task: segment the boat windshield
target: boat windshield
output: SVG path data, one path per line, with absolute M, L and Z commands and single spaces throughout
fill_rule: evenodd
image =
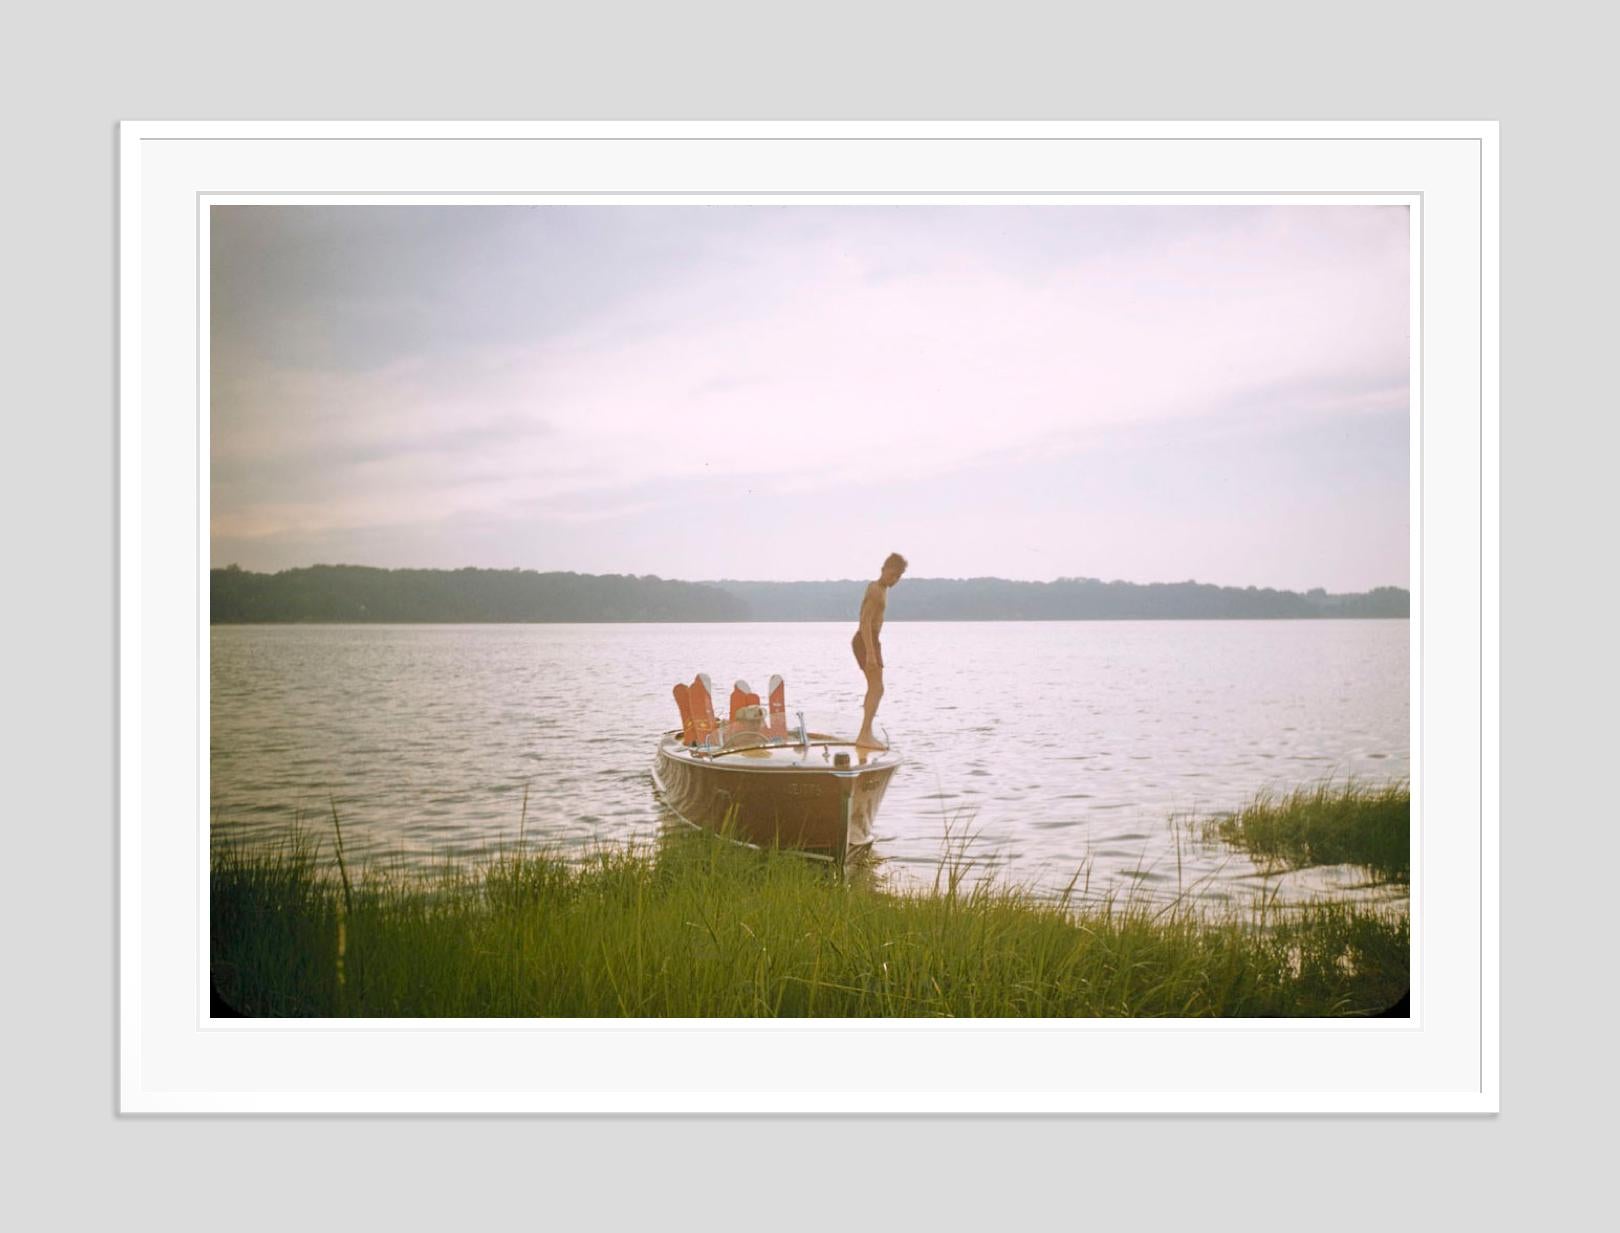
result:
M 715 731 L 691 747 L 711 752 L 758 747 L 802 745 L 840 745 L 853 744 L 853 735 L 847 732 L 843 725 L 836 725 L 808 716 L 801 721 L 799 713 L 795 712 L 785 717 L 779 715 L 762 719 L 719 720 Z

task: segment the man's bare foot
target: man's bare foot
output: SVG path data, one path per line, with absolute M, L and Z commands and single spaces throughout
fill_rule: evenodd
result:
M 856 748 L 879 751 L 886 750 L 887 746 L 869 733 L 862 733 L 856 739 Z

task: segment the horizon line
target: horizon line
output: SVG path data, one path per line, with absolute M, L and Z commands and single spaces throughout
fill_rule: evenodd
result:
M 597 573 L 566 569 L 543 569 L 532 566 L 493 566 L 473 565 L 451 566 L 382 566 L 348 562 L 317 562 L 271 570 L 248 568 L 232 562 L 225 565 L 210 564 L 210 572 L 236 570 L 268 576 L 308 569 L 365 569 L 386 572 L 454 572 L 530 573 L 538 575 L 566 575 L 589 578 L 622 578 L 712 586 L 726 584 L 802 585 L 824 583 L 862 583 L 873 579 L 852 577 L 836 578 L 781 579 L 727 577 L 696 579 L 669 577 L 653 573 L 640 574 L 627 572 Z M 1193 578 L 1145 581 L 1074 574 L 1045 579 L 1014 578 L 996 575 L 932 576 L 902 576 L 901 581 L 922 582 L 965 582 L 988 581 L 1043 586 L 1067 582 L 1092 582 L 1104 585 L 1153 586 L 1208 586 L 1220 589 L 1270 591 L 1306 594 L 1315 591 L 1338 595 L 1366 594 L 1379 590 L 1411 591 L 1409 584 L 1381 583 L 1356 591 L 1332 591 L 1322 585 L 1300 588 L 1267 584 L 1210 582 Z

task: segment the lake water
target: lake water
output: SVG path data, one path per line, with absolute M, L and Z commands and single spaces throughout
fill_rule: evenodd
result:
M 1091 892 L 1127 889 L 1166 896 L 1194 883 L 1205 900 L 1246 904 L 1263 890 L 1291 898 L 1327 893 L 1404 901 L 1404 891 L 1364 888 L 1355 870 L 1328 868 L 1266 879 L 1245 856 L 1200 840 L 1184 819 L 1239 807 L 1261 789 L 1287 789 L 1331 776 L 1383 781 L 1409 775 L 1409 626 L 1407 621 L 893 622 L 884 629 L 887 692 L 878 720 L 904 758 L 877 818 L 881 866 L 897 880 L 932 876 L 947 825 L 973 830 L 981 869 L 1006 869 L 1016 880 L 1059 889 L 1085 864 Z M 743 676 L 761 693 L 772 671 L 786 678 L 789 710 L 848 733 L 858 727 L 864 683 L 848 651 L 854 623 L 717 625 L 219 626 L 211 630 L 212 731 L 211 802 L 216 833 L 276 838 L 300 815 L 321 827 L 335 798 L 351 850 L 421 862 L 446 855 L 475 856 L 516 837 L 525 783 L 529 784 L 528 833 L 560 845 L 654 837 L 666 820 L 652 794 L 650 772 L 656 734 L 679 723 L 670 687 L 707 670 L 722 708 L 732 680 Z

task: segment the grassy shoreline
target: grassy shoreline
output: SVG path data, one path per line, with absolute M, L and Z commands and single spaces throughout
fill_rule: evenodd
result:
M 217 993 L 248 1016 L 966 1016 L 1312 1016 L 1377 1014 L 1407 992 L 1410 928 L 1405 913 L 1333 902 L 1207 914 L 1190 898 L 1169 904 L 1120 898 L 1081 906 L 996 882 L 967 885 L 958 859 L 946 858 L 932 890 L 902 891 L 837 879 L 824 867 L 789 854 L 749 852 L 697 834 L 652 847 L 603 849 L 582 865 L 547 853 L 506 853 L 484 866 L 446 865 L 426 880 L 338 864 L 307 834 L 269 850 L 216 844 L 211 867 L 211 969 Z
M 1367 785 L 1353 780 L 1341 783 L 1325 782 L 1282 794 L 1262 793 L 1241 811 L 1209 820 L 1204 833 L 1247 852 L 1269 870 L 1345 864 L 1361 866 L 1382 881 L 1406 883 L 1410 877 L 1410 787 L 1405 781 Z

